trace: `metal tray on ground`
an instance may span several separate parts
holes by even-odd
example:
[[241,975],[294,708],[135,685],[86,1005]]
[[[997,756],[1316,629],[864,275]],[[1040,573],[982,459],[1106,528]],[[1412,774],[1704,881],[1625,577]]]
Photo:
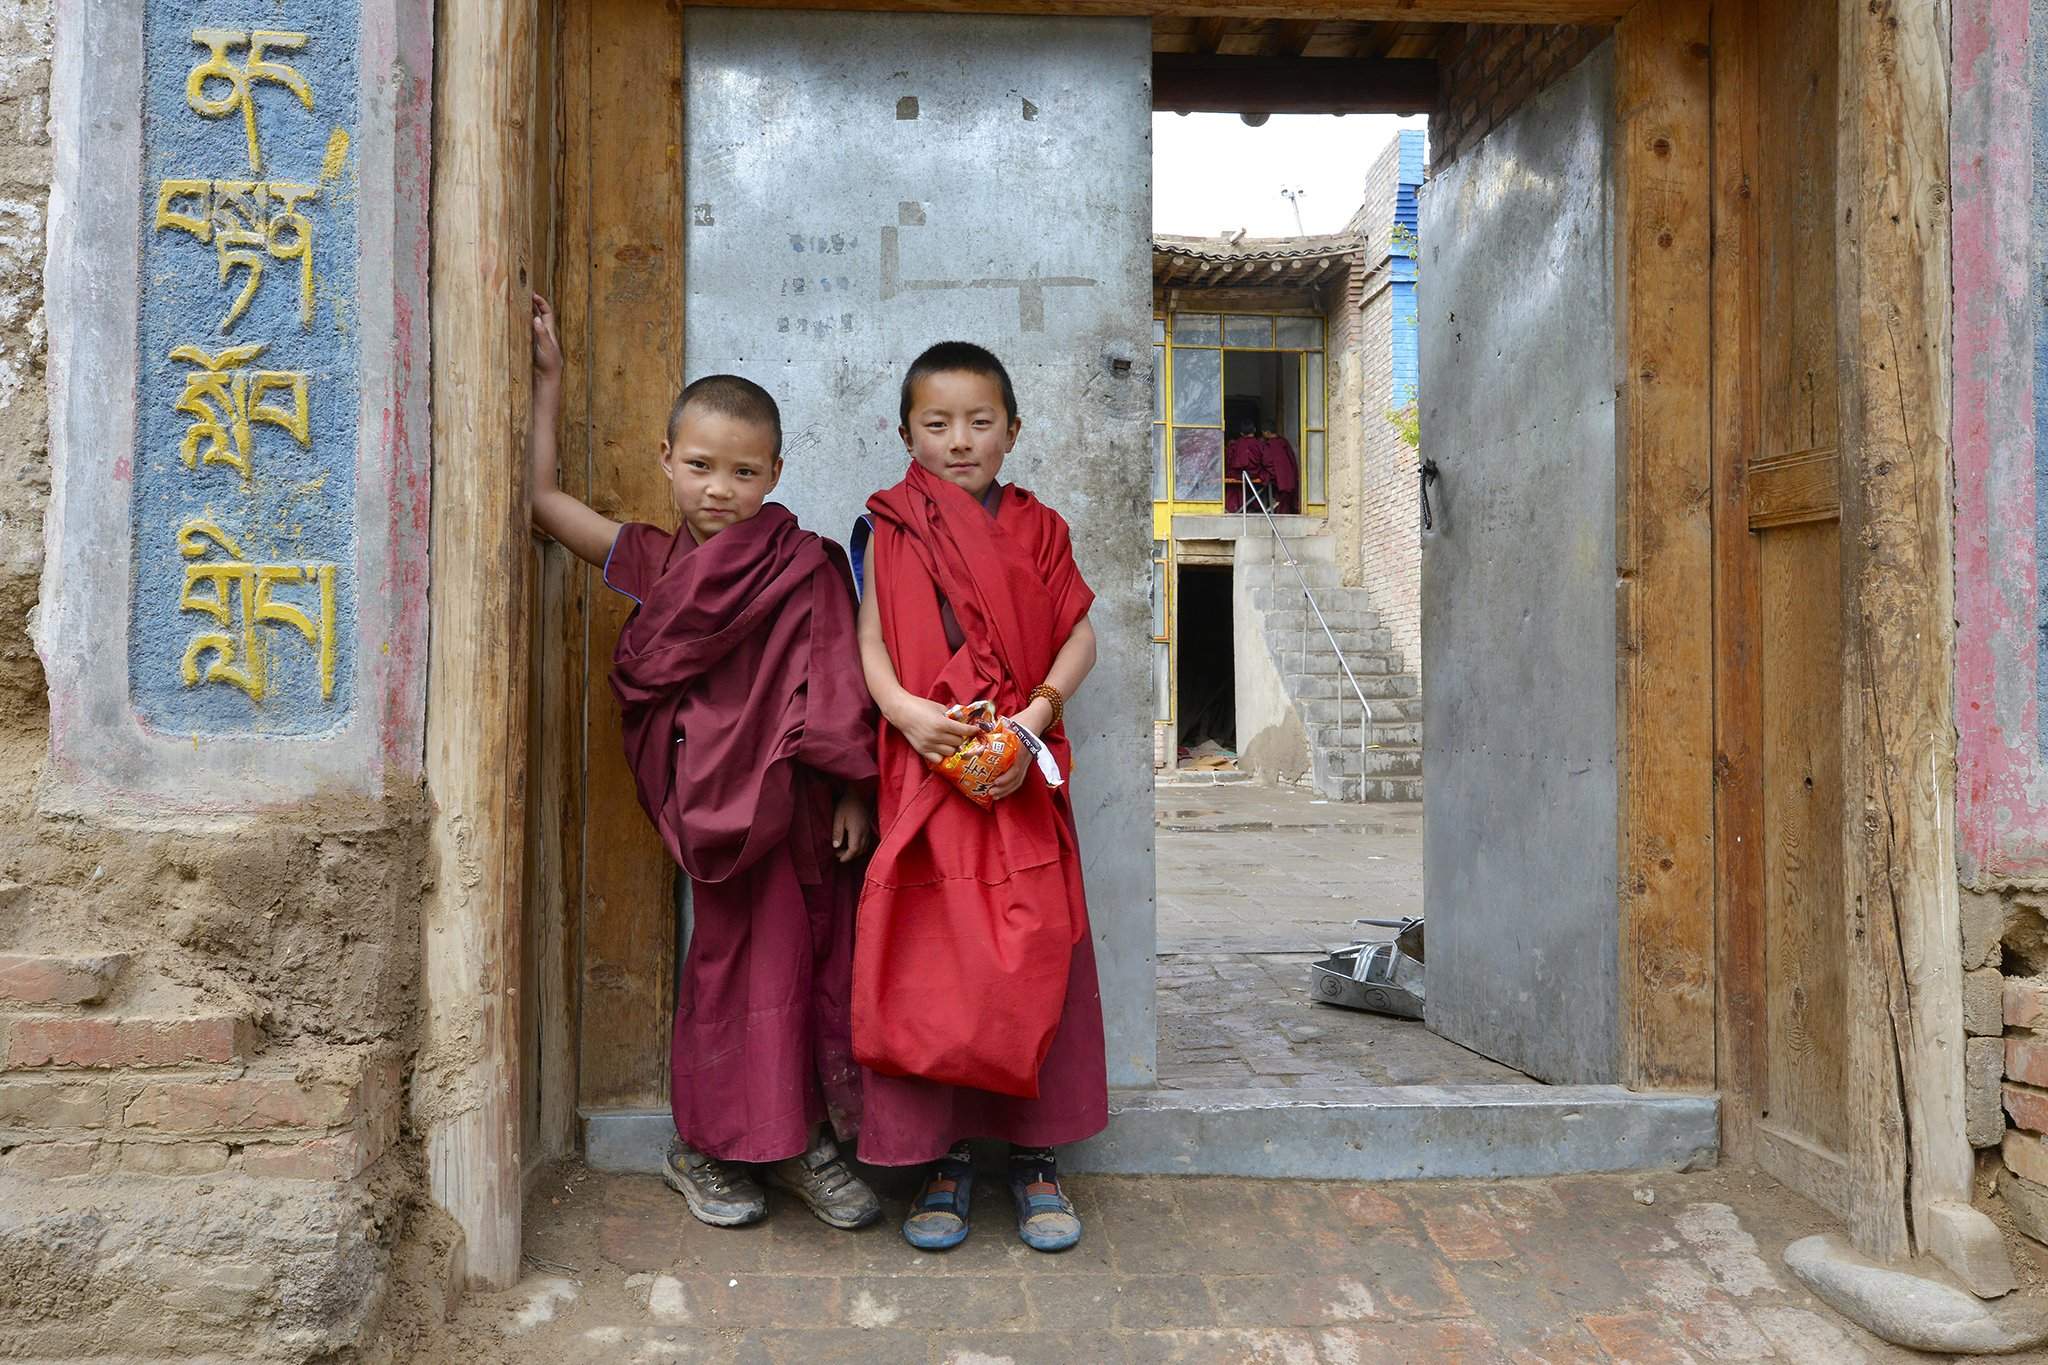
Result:
[[1422,1020],[1424,1002],[1422,921],[1418,920],[1381,921],[1361,920],[1354,922],[1399,929],[1395,941],[1358,943],[1311,964],[1311,988],[1313,997],[1320,1002],[1414,1020]]

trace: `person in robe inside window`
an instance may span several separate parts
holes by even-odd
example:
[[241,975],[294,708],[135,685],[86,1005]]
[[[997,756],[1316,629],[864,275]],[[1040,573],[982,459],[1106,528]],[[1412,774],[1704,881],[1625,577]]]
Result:
[[[931,1164],[902,1230],[912,1246],[933,1251],[956,1246],[969,1235],[974,1174],[969,1138],[1008,1141],[1008,1181],[1020,1239],[1039,1251],[1062,1251],[1080,1240],[1082,1225],[1060,1184],[1053,1148],[1097,1134],[1107,1122],[1106,1060],[1100,996],[1073,815],[1064,706],[1095,665],[1096,638],[1088,616],[1094,596],[1076,566],[1066,522],[1033,494],[997,478],[1022,426],[1012,382],[998,358],[977,345],[946,341],[927,350],[910,366],[900,390],[900,433],[912,461],[903,481],[871,498],[859,620],[862,664],[884,721],[879,742],[881,841],[871,862],[857,917],[853,1018],[855,1055],[868,1070],[860,1159],[883,1166]],[[986,809],[933,769],[975,734],[953,708],[985,699],[1041,743],[1047,759],[1014,764],[997,781]]]
[[1276,424],[1269,419],[1265,424],[1260,443],[1264,476],[1271,491],[1272,509],[1276,514],[1295,514],[1299,512],[1299,468],[1295,450],[1289,441],[1279,434]]
[[1245,477],[1259,478],[1263,484],[1264,459],[1263,450],[1253,419],[1241,419],[1235,436],[1226,448],[1225,473],[1225,507],[1228,512],[1239,512],[1246,502],[1242,485]]
[[[662,1172],[699,1220],[718,1227],[753,1223],[767,1212],[759,1175],[799,1196],[824,1223],[854,1229],[880,1218],[881,1204],[841,1158],[834,1137],[850,1141],[859,1126],[861,1077],[851,1049],[850,998],[853,918],[872,829],[876,718],[859,666],[851,566],[839,546],[801,528],[788,508],[764,502],[782,474],[780,413],[768,392],[738,375],[708,375],[681,391],[658,451],[678,528],[616,523],[557,486],[556,429],[564,364],[548,304],[533,298],[532,520],[635,602],[616,645],[612,677],[638,797],[671,855],[691,879],[693,932],[683,961],[671,1044],[672,1112],[677,1134]],[[653,921],[674,913],[666,903],[640,908]]]

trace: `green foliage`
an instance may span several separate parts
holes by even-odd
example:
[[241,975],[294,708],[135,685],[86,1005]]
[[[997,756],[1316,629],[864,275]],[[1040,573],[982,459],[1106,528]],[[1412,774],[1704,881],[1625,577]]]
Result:
[[1419,451],[1419,407],[1414,401],[1400,408],[1389,410],[1386,415],[1388,422],[1392,425],[1401,441],[1412,451]]

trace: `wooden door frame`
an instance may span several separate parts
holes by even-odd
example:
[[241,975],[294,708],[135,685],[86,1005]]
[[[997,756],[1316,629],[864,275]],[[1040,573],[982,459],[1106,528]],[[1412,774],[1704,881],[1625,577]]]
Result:
[[[1912,1152],[1914,1228],[1927,1229],[1958,1195],[1961,1059],[1952,821],[1951,600],[1946,450],[1948,393],[1946,153],[1946,54],[1927,7],[1840,0],[1843,29],[1843,353],[1845,668],[1849,733],[1912,761],[1855,765],[1845,842],[1855,943],[1853,1103],[1880,1136],[1852,1162],[1858,1244],[1886,1255],[1906,1246],[1905,1153]],[[1730,934],[1726,809],[1714,800],[1716,707],[1709,677],[1715,636],[1715,390],[1708,344],[1714,318],[1710,0],[1313,0],[997,0],[758,0],[758,7],[1081,15],[1325,17],[1518,23],[1617,22],[1622,513],[1617,621],[1622,760],[1620,928],[1625,1082],[1641,1088],[1741,1087],[1749,950]],[[433,583],[428,755],[441,900],[424,955],[429,1038],[463,1038],[477,1057],[474,1092],[426,1110],[429,1185],[466,1234],[468,1279],[501,1288],[518,1277],[527,716],[526,295],[536,278],[534,130],[542,0],[457,0],[439,5],[433,134]]]

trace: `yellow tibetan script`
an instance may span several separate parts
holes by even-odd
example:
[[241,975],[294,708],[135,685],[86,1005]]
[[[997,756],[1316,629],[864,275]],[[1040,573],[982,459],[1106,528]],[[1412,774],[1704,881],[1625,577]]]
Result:
[[[245,485],[253,482],[253,424],[266,423],[287,431],[302,448],[310,448],[308,373],[244,369],[267,348],[260,344],[229,347],[212,356],[196,345],[181,345],[170,351],[170,359],[200,367],[185,375],[185,386],[174,410],[194,417],[180,445],[181,460],[188,469],[196,469],[200,463],[229,465],[239,472]],[[288,397],[289,408],[263,401],[273,393]]]
[[[270,50],[299,51],[309,39],[305,32],[253,31],[202,28],[193,30],[192,41],[209,49],[209,57],[189,71],[186,89],[188,106],[202,117],[217,119],[239,112],[244,120],[251,173],[259,176],[264,169],[252,88],[258,82],[274,83],[293,93],[309,113],[315,108],[312,88],[291,66],[266,60]],[[208,82],[225,83],[226,91],[218,96],[208,94]],[[239,66],[229,55],[232,50],[247,48],[245,60]]]
[[314,315],[316,285],[313,246],[313,224],[299,207],[318,198],[320,186],[298,183],[166,178],[160,185],[153,228],[178,230],[216,248],[220,283],[227,284],[234,269],[247,271],[242,288],[219,328],[224,333],[246,312],[261,285],[268,259],[297,263],[300,275],[300,325],[310,328]]
[[[219,629],[194,635],[184,654],[180,673],[185,686],[222,682],[242,689],[253,701],[262,702],[269,689],[269,627],[295,628],[318,652],[322,700],[331,700],[334,692],[336,568],[333,564],[258,564],[248,562],[239,545],[215,523],[204,517],[188,520],[179,531],[179,550],[187,562],[180,608],[212,616]],[[275,587],[299,583],[319,585],[318,624],[300,606],[272,599]],[[208,653],[214,656],[202,671],[202,661]],[[216,549],[227,558],[207,558]]]

